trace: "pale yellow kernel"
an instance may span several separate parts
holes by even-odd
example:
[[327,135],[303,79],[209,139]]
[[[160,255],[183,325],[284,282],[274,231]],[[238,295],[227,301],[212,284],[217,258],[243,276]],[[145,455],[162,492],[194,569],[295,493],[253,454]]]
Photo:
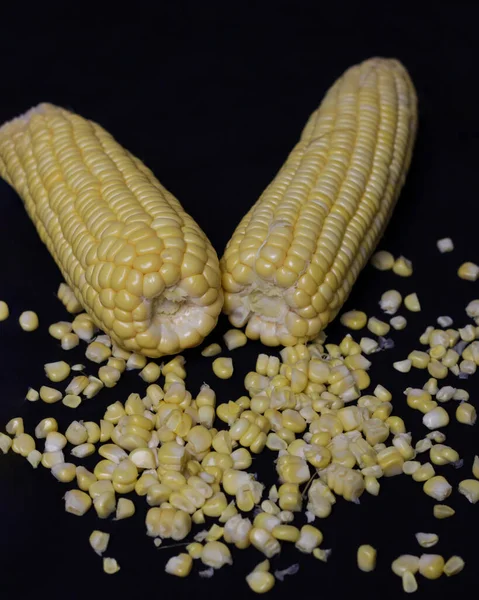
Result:
[[407,326],[407,322],[406,318],[400,315],[392,318],[391,318],[389,322],[393,329],[398,330],[403,330]]
[[222,357],[214,360],[212,365],[213,371],[216,376],[221,379],[228,379],[232,377],[233,373],[233,362],[231,358]]
[[61,392],[53,388],[46,386],[41,386],[39,393],[41,400],[46,403],[51,404],[55,403],[61,400],[62,396]]
[[352,310],[342,314],[340,320],[341,324],[348,328],[352,330],[359,330],[365,327],[367,322],[367,316],[364,312],[356,310]]
[[362,545],[358,548],[357,555],[357,561],[358,567],[361,571],[366,572],[370,572],[374,570],[376,565],[376,561],[377,553],[376,549],[370,545]]
[[372,266],[381,271],[384,271],[392,269],[395,263],[395,259],[391,253],[386,251],[378,251],[372,256],[371,261]]
[[412,275],[413,269],[411,261],[401,255],[400,257],[396,259],[392,268],[393,272],[398,275],[402,277],[408,277]]
[[477,264],[470,262],[464,262],[459,268],[457,273],[460,278],[466,280],[475,282],[479,277],[479,267]]
[[221,353],[221,347],[218,343],[214,343],[207,346],[202,350],[201,355],[205,357],[212,357],[217,355]]
[[6,302],[2,300],[0,300],[0,322],[5,321],[9,316],[9,308]]
[[23,330],[27,332],[31,332],[37,329],[39,325],[39,321],[38,317],[36,313],[32,311],[25,311],[20,315],[19,320],[20,325]]
[[70,366],[66,362],[62,361],[57,361],[59,362],[48,363],[44,365],[45,374],[51,381],[56,382],[60,382],[64,380],[69,376],[70,372]]
[[368,319],[367,328],[374,334],[378,336],[386,336],[390,329],[390,325],[380,320],[375,317],[372,317]]
[[412,293],[412,294],[407,295],[404,300],[404,304],[407,309],[408,310],[412,312],[420,312],[421,310],[419,299],[416,293]]

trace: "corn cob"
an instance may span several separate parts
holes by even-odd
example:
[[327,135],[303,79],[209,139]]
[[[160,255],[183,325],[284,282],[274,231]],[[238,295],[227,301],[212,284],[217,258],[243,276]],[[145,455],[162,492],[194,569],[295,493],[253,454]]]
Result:
[[225,291],[225,311],[234,327],[246,326],[246,335],[269,345],[291,345],[313,339],[336,316],[384,230],[404,181],[411,157],[417,122],[417,101],[413,85],[404,67],[398,61],[375,58],[349,69],[331,88],[317,111],[312,114],[299,141],[276,177],[240,223],[228,244],[221,262],[223,287]]
[[218,260],[214,250],[203,232],[177,201],[156,179],[150,170],[122,147],[99,125],[55,106],[42,104],[0,128],[0,174],[21,196],[42,240],[47,246],[68,284],[98,327],[108,333],[116,344],[128,350],[154,357],[175,353],[200,343],[216,324],[223,298]]

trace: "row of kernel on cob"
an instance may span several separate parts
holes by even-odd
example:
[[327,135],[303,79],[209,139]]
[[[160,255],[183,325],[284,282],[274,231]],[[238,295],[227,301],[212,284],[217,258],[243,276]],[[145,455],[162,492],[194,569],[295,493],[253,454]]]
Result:
[[[123,495],[134,491],[148,502],[147,532],[159,546],[163,539],[183,540],[209,516],[219,522],[198,533],[183,553],[167,561],[166,571],[181,576],[188,575],[196,558],[206,566],[203,576],[232,561],[227,543],[242,549],[252,545],[267,557],[246,579],[253,591],[264,592],[297,567],[271,575],[269,562],[286,542],[325,561],[321,530],[309,524],[299,528],[292,524],[304,507],[309,521],[329,516],[338,495],[356,502],[363,491],[378,495],[381,477],[406,473],[424,485],[424,492],[441,503],[453,490],[444,476],[435,474],[435,466],[460,465],[460,458],[439,429],[449,422],[448,412],[437,403],[457,399],[456,420],[471,425],[477,416],[465,390],[436,385],[447,373],[471,375],[478,361],[477,323],[458,330],[428,328],[420,342],[431,345],[427,352],[413,351],[396,369],[427,368],[431,377],[423,390],[407,388],[407,405],[424,413],[423,424],[432,431],[414,445],[402,419],[392,415],[391,394],[379,384],[372,395],[361,394],[370,384],[368,354],[387,347],[388,324],[358,312],[343,315],[343,323],[355,330],[366,326],[379,340],[364,336],[359,344],[349,335],[337,346],[326,343],[321,331],[340,309],[387,223],[409,166],[416,127],[416,98],[409,76],[398,62],[374,59],[345,72],[310,119],[299,142],[278,175],[238,227],[221,260],[222,282],[216,254],[201,230],[144,166],[124,150],[99,126],[56,107],[42,105],[0,129],[0,174],[18,190],[34,223],[67,280],[58,295],[70,312],[88,311],[72,320],[51,324],[50,331],[66,351],[87,340],[86,359],[100,366],[97,375],[84,375],[85,366],[60,362],[45,364],[45,374],[55,384],[75,373],[63,392],[50,385],[28,390],[27,398],[76,408],[104,388],[116,386],[124,370],[139,369],[147,395],[134,394],[108,407],[100,423],[75,421],[61,434],[54,416],[43,419],[34,432],[37,439],[46,439],[43,453],[38,450],[33,436],[24,432],[22,418],[11,419],[0,441],[4,453],[10,449],[26,457],[32,465],[48,467],[58,481],[77,484],[65,494],[66,511],[79,515],[93,507],[100,518],[132,516],[136,506]],[[280,357],[260,355],[255,370],[244,379],[248,395],[217,406],[214,390],[204,385],[194,400],[185,385],[184,360],[180,355],[162,366],[146,359],[175,353],[200,343],[214,327],[223,302],[221,286],[225,291],[225,310],[236,327],[246,325],[246,335],[269,345],[287,345]],[[425,554],[399,557],[392,566],[407,591],[415,591],[417,571],[430,579],[462,570],[461,558]],[[266,448],[277,452],[278,483],[267,492],[249,471],[253,455]],[[413,271],[409,261],[379,253],[372,259],[375,266],[406,276]],[[374,569],[376,550],[366,544],[358,550],[358,566],[365,571]],[[380,308],[393,315],[403,300],[398,291],[385,292]],[[479,480],[465,479],[458,488],[472,503],[479,499]],[[224,379],[234,370],[231,357],[214,359],[213,372]],[[96,530],[89,540],[99,555],[107,550],[108,534]],[[246,343],[246,336],[236,329],[224,335],[229,351]],[[461,277],[477,280],[479,267],[468,262],[458,270]],[[19,321],[27,332],[39,326],[35,313],[24,313]],[[76,462],[97,452],[101,458],[92,473]],[[436,504],[433,515],[441,519],[454,513],[446,504]],[[419,299],[414,294],[403,299],[406,309],[420,311]],[[112,574],[120,568],[114,558],[104,557],[104,571]],[[431,547],[437,535],[418,533],[421,546]],[[406,325],[404,317],[394,316],[390,325],[399,330]],[[203,350],[203,356],[214,356],[221,348],[214,345]],[[472,302],[467,314],[478,319],[479,308]],[[430,463],[414,460],[429,451]],[[8,306],[1,304],[0,315],[8,316]],[[67,447],[74,459],[64,461]],[[219,419],[228,429],[215,429]],[[106,331],[94,339],[97,327]]]

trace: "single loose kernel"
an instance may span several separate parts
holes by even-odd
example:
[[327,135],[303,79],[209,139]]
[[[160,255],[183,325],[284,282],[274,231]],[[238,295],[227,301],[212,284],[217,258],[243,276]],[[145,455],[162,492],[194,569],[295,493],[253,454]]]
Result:
[[419,573],[423,576],[429,579],[433,580],[438,578],[442,575],[445,563],[443,557],[439,555],[429,554],[422,554],[419,559]]
[[479,266],[474,263],[470,262],[464,262],[459,268],[457,273],[460,278],[466,280],[475,282],[479,277]]
[[[32,450],[27,457],[27,461],[30,463],[33,468],[37,468],[40,463],[41,463],[42,455],[38,450]],[[1,447],[1,442],[0,444],[0,449]]]
[[479,501],[479,480],[473,479],[467,479],[460,482],[458,488],[459,493],[465,496],[470,503],[474,504]]
[[443,476],[434,476],[426,481],[423,487],[423,491],[429,496],[440,502],[447,498],[452,492],[452,486],[448,482]]
[[120,520],[131,517],[135,514],[135,506],[132,500],[125,498],[119,498],[116,509],[116,515],[115,519]]
[[381,271],[384,271],[392,269],[395,263],[395,259],[391,253],[386,251],[378,251],[372,256],[371,261],[372,266]]
[[86,358],[95,363],[99,364],[107,360],[111,355],[111,349],[107,346],[100,342],[96,340],[90,343],[87,348],[85,354]]
[[367,322],[367,316],[364,312],[356,310],[352,310],[342,314],[340,318],[340,321],[342,325],[352,330],[359,330],[365,327]]
[[392,318],[391,318],[389,322],[392,327],[396,330],[404,330],[407,325],[407,321],[405,317],[401,316],[396,316]]
[[419,557],[413,555],[405,554],[400,556],[393,561],[391,565],[392,570],[396,575],[401,576],[406,572],[410,572],[414,574],[419,571]]
[[248,585],[253,592],[260,594],[266,593],[272,589],[275,584],[275,580],[274,576],[270,573],[266,571],[257,571],[255,570],[246,576],[246,580]]
[[26,400],[31,401],[31,402],[38,401],[39,397],[39,395],[38,391],[32,388],[29,388],[27,393],[26,396]]
[[393,362],[393,368],[402,373],[407,373],[411,370],[411,366],[412,366],[411,360],[407,359],[405,360]]
[[105,552],[108,546],[109,541],[110,537],[110,534],[98,530],[94,530],[89,537],[89,541],[90,545],[95,552],[100,556]]
[[455,510],[447,505],[441,504],[436,504],[433,508],[433,514],[435,518],[439,519],[443,519],[448,518],[454,515],[455,514]]
[[223,379],[229,379],[233,374],[233,362],[231,358],[222,357],[214,360],[212,364],[212,368],[214,373],[218,378]]
[[445,328],[449,327],[453,324],[453,320],[451,317],[447,316],[442,316],[438,317],[437,322],[440,327]]
[[357,561],[358,567],[361,571],[366,572],[370,572],[374,570],[376,565],[376,561],[377,553],[376,549],[370,545],[362,545],[358,548],[357,555]]
[[77,395],[67,394],[62,400],[62,404],[70,408],[76,408],[80,405],[82,401],[81,397]]
[[27,332],[31,332],[37,329],[39,325],[39,321],[38,317],[36,313],[32,311],[25,311],[20,315],[19,319],[19,323],[22,329]]
[[402,256],[396,259],[392,268],[393,272],[397,275],[403,277],[408,277],[412,275],[413,271],[412,262],[406,258]]
[[390,329],[390,325],[380,320],[375,317],[371,317],[368,321],[367,326],[368,330],[374,334],[378,336],[386,336]]
[[212,357],[217,355],[221,353],[221,347],[218,343],[213,343],[204,348],[201,352],[201,355],[205,357]]
[[430,361],[430,357],[428,353],[416,350],[414,350],[408,355],[408,359],[411,360],[411,363],[414,368],[425,369]]
[[414,534],[420,546],[424,548],[429,548],[437,544],[439,540],[439,536],[434,533],[426,533],[421,532]]
[[53,432],[58,430],[58,424],[56,419],[50,417],[46,418],[39,422],[35,429],[35,437],[38,439],[43,439],[47,437],[48,433]]
[[35,448],[35,441],[33,437],[28,434],[24,433],[20,433],[13,439],[12,448],[13,452],[17,453],[26,458]]
[[184,577],[188,576],[191,571],[193,564],[193,559],[189,554],[181,553],[178,555],[170,558],[166,564],[165,568],[165,572],[172,575],[179,577]]
[[479,456],[475,455],[472,468],[472,472],[475,478],[479,479]]
[[412,294],[407,295],[404,300],[404,304],[407,309],[412,312],[420,312],[421,310],[419,299],[416,293],[412,293]]
[[0,322],[5,321],[9,316],[9,308],[6,302],[2,300],[0,300]]
[[405,571],[402,575],[402,585],[404,593],[413,593],[417,591],[418,587],[417,581],[415,575],[410,571]]
[[388,290],[382,294],[379,304],[381,309],[388,315],[393,315],[397,312],[402,302],[402,297],[400,293],[396,290]]
[[436,244],[439,251],[441,253],[451,252],[454,248],[454,246],[453,242],[451,238],[444,238],[437,240]]
[[449,577],[455,575],[459,573],[463,570],[465,566],[465,562],[461,557],[457,556],[452,556],[445,564],[443,570],[444,574]]
[[221,542],[215,541],[211,542],[208,542],[204,545],[201,557],[201,561],[207,566],[218,569],[227,564],[231,565],[233,562],[229,548]]
[[[79,337],[76,333],[70,332],[71,333],[66,333],[61,339],[61,346],[63,350],[68,351],[78,346],[79,344]],[[72,369],[73,371],[73,366]]]
[[139,375],[146,383],[153,383],[158,380],[161,374],[161,367],[155,363],[150,362],[142,369]]
[[88,511],[92,504],[92,500],[89,495],[82,491],[73,489],[67,492],[64,497],[65,503],[65,511],[78,516],[82,516]]
[[117,573],[120,569],[120,567],[116,559],[108,557],[104,557],[103,560],[103,569],[106,574],[113,574]]
[[41,386],[39,392],[40,397],[42,401],[48,404],[52,404],[57,402],[62,399],[62,393],[55,389],[48,386]]
[[60,382],[64,380],[69,376],[70,372],[70,366],[66,362],[62,361],[57,361],[59,362],[48,363],[44,365],[45,374],[51,381],[56,382]]
[[471,426],[475,424],[477,419],[477,415],[475,407],[469,403],[463,402],[457,407],[456,412],[456,420],[461,423]]
[[2,454],[7,454],[8,452],[11,448],[13,443],[11,438],[3,433],[0,433],[0,450],[4,453]]
[[442,407],[436,407],[431,410],[424,415],[422,420],[424,425],[431,430],[436,429],[447,426],[449,423],[449,416],[446,410]]
[[367,338],[365,337],[360,339],[360,347],[363,353],[367,355],[368,355],[373,353],[377,351],[379,347],[379,345],[377,341],[372,339],[373,338]]
[[223,338],[227,347],[230,351],[240,347],[245,346],[247,342],[247,338],[245,334],[241,331],[237,329],[231,329],[224,334]]

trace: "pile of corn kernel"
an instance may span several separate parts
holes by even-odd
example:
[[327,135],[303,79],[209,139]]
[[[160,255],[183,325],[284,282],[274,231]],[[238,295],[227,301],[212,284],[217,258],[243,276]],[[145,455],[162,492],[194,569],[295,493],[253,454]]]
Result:
[[[422,388],[404,388],[405,403],[420,414],[428,434],[414,442],[402,418],[393,414],[392,394],[382,385],[376,385],[370,394],[365,393],[372,383],[368,372],[376,353],[394,345],[388,334],[407,326],[407,318],[395,314],[402,305],[412,313],[422,310],[416,293],[403,298],[397,290],[387,290],[378,303],[385,316],[382,320],[356,310],[341,314],[341,323],[354,332],[366,329],[368,334],[346,335],[339,345],[328,343],[324,333],[310,344],[284,348],[277,355],[259,354],[255,368],[244,379],[245,394],[235,400],[217,404],[215,391],[205,383],[194,398],[186,388],[185,358],[178,356],[161,365],[116,347],[106,335],[97,332],[88,314],[80,313],[72,320],[50,324],[49,333],[67,351],[86,341],[86,359],[99,366],[96,374],[86,374],[86,366],[62,361],[45,364],[45,375],[51,384],[27,392],[27,401],[60,402],[74,410],[106,388],[116,387],[125,371],[137,370],[147,389],[108,406],[101,422],[74,420],[62,434],[54,417],[42,418],[32,435],[25,432],[22,417],[12,419],[0,435],[0,450],[18,452],[35,468],[42,464],[60,482],[73,485],[64,496],[66,511],[79,517],[93,508],[100,519],[126,519],[135,514],[135,503],[124,495],[134,493],[150,506],[146,516],[146,532],[158,547],[167,540],[184,541],[184,551],[166,561],[165,572],[182,578],[190,574],[195,560],[203,565],[198,575],[210,578],[216,569],[233,564],[229,545],[242,550],[252,546],[265,557],[245,579],[249,587],[257,593],[267,592],[286,575],[295,575],[298,565],[272,573],[270,560],[280,553],[283,544],[293,544],[299,553],[311,554],[320,561],[327,561],[331,551],[323,547],[323,532],[313,524],[330,516],[338,497],[356,503],[364,492],[378,496],[383,479],[404,474],[423,484],[423,492],[437,501],[432,511],[438,520],[454,516],[454,510],[444,503],[453,490],[446,477],[435,472],[447,464],[468,469],[472,476],[463,479],[456,490],[472,503],[479,502],[479,456],[469,465],[447,444],[442,428],[449,424],[449,414],[441,404],[457,400],[455,418],[461,425],[475,425],[476,412],[465,389],[439,383],[450,374],[460,380],[474,374],[479,364],[479,300],[472,300],[465,309],[470,322],[456,330],[450,317],[442,316],[419,337],[420,347],[392,366],[402,374],[419,368],[429,373]],[[465,567],[462,557],[420,553],[397,556],[391,567],[408,593],[418,590],[417,574],[429,579],[455,575]],[[266,448],[277,453],[277,483],[267,490],[252,471],[253,457]],[[413,273],[412,261],[381,250],[372,257],[373,266],[406,277]],[[110,535],[97,529],[89,536],[92,549],[103,558],[104,572],[114,574],[121,568],[115,558],[106,556]],[[219,379],[233,376],[233,359],[219,356],[223,348],[213,343],[202,351],[203,357],[213,357],[212,370]],[[364,544],[357,550],[357,565],[364,572],[375,570],[377,549]],[[62,283],[57,295],[71,314],[82,311],[69,287]],[[244,332],[232,329],[223,336],[229,352],[246,344]],[[21,329],[32,332],[40,325],[36,313],[27,310],[19,318]],[[479,276],[477,264],[465,263],[457,270],[460,277],[475,281]],[[439,541],[437,534],[420,532],[415,535],[421,548],[429,549]],[[66,452],[78,460],[98,453],[99,460],[92,471],[67,459]],[[294,525],[296,512],[305,514],[308,523],[300,528]],[[453,250],[451,239],[437,242],[441,253]],[[0,322],[9,317],[8,305],[0,300]]]

